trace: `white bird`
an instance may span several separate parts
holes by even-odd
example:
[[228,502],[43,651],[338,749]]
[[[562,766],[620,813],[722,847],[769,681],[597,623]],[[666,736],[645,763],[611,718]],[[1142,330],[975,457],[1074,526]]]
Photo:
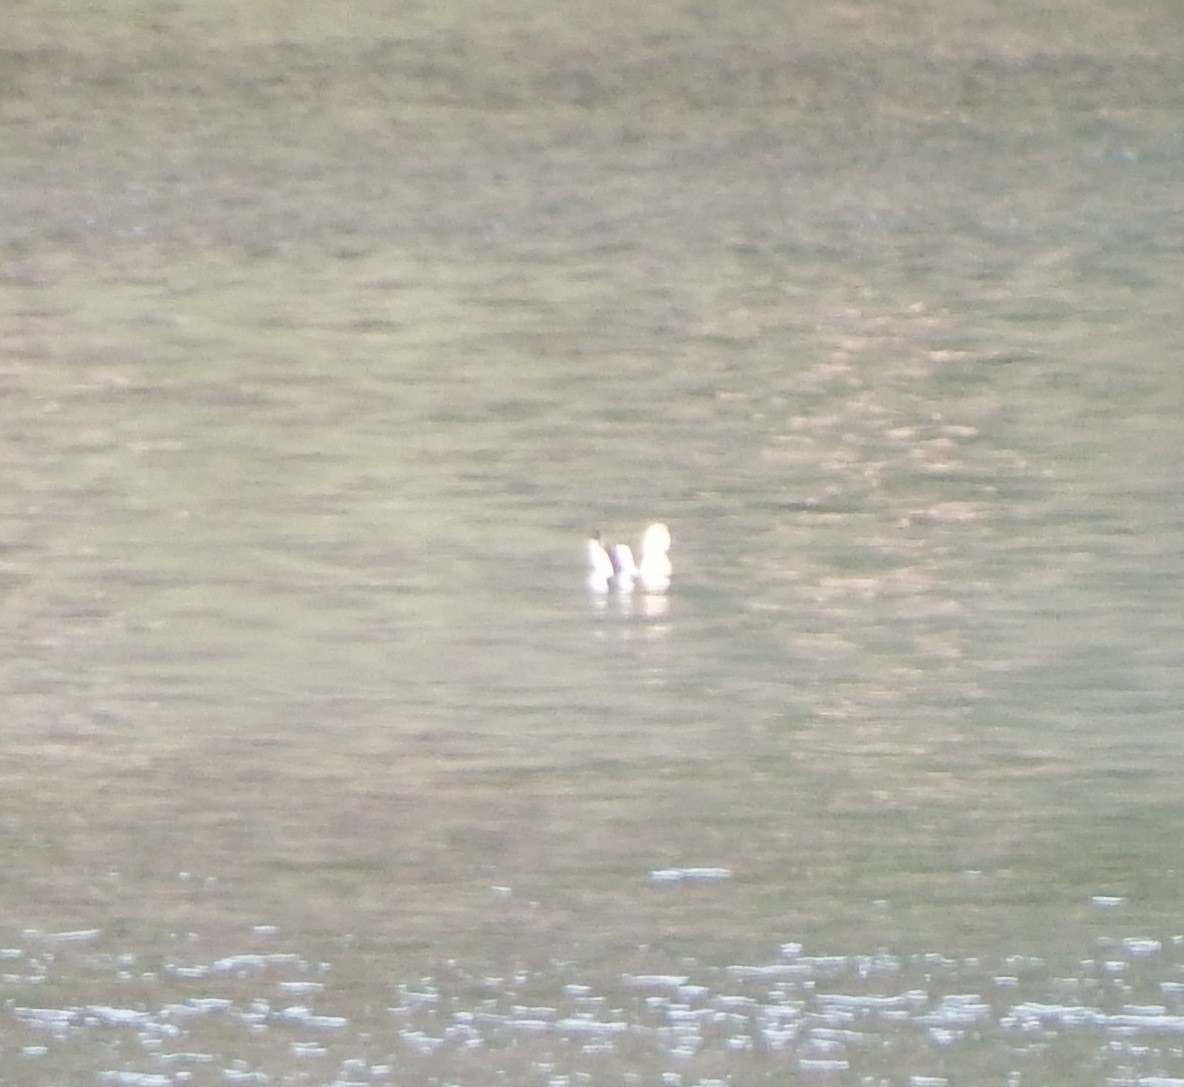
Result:
[[669,555],[671,544],[671,537],[668,527],[663,523],[653,523],[646,530],[643,536],[641,546],[641,560],[637,568],[637,577],[644,591],[650,593],[665,593],[669,587],[672,574],[672,565]]
[[632,592],[639,573],[632,549],[626,544],[615,544],[609,550],[614,569],[613,589],[620,594],[627,594]]
[[591,591],[599,593],[607,593],[611,587],[615,573],[615,569],[610,551],[604,545],[599,534],[587,539],[587,549],[589,565],[588,586]]
[[672,570],[668,552],[672,542],[666,524],[656,523],[649,526],[642,538],[640,551],[641,562],[635,561],[633,550],[626,544],[604,544],[599,534],[586,540],[589,565],[588,585],[591,590],[598,593],[616,592],[622,594],[632,593],[637,583],[647,593],[663,593],[669,588]]

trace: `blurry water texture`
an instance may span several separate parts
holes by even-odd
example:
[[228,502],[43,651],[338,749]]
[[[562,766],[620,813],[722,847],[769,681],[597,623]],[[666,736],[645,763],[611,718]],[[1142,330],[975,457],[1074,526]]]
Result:
[[[832,1082],[1182,1083],[1183,763],[1178,754],[1184,652],[1180,336],[1184,24],[1172,5],[802,4],[735,6],[562,7],[330,5],[295,17],[275,5],[141,5],[99,15],[64,1],[16,9],[0,59],[0,571],[3,581],[0,933],[0,1054],[10,1083],[441,1082],[736,1084],[818,1073]],[[653,519],[672,526],[674,583],[666,598],[587,595],[584,538],[600,527],[631,540]]]

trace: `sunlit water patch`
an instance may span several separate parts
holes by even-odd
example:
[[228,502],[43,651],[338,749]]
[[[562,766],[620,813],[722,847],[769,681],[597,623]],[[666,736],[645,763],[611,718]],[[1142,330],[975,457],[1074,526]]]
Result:
[[[348,961],[316,961],[296,952],[250,950],[203,960],[179,952],[199,946],[196,936],[177,941],[179,954],[150,968],[134,953],[111,952],[101,934],[27,932],[3,950],[5,1023],[0,1037],[13,1083],[49,1082],[67,1068],[116,1087],[217,1083],[515,1083],[563,1087],[583,1083],[654,1084],[669,1087],[795,1082],[932,1087],[959,1082],[1173,1086],[1184,1081],[1184,937],[1160,938],[1134,934],[1102,939],[1074,961],[1056,964],[1021,953],[992,959],[947,957],[939,950],[904,955],[887,950],[819,954],[790,941],[763,961],[710,967],[685,959],[657,971],[650,957],[636,972],[590,972],[571,962],[492,973],[451,960],[429,976],[360,978]],[[103,991],[103,1002],[88,1002],[85,992]]]

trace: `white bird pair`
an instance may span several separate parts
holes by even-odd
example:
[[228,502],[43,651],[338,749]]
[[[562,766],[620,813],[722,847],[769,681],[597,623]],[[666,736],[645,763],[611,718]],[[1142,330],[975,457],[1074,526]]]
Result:
[[643,592],[659,594],[666,592],[670,585],[672,569],[669,553],[671,538],[668,527],[662,523],[653,523],[644,532],[640,547],[640,561],[635,561],[634,553],[628,544],[604,544],[599,534],[588,539],[587,546],[590,571],[587,585],[594,592],[600,593],[615,592],[627,595],[639,587]]

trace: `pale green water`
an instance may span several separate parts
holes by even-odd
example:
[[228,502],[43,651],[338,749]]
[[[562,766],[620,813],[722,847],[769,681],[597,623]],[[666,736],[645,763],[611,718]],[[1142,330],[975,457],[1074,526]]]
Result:
[[[616,104],[454,102],[403,110],[397,97],[344,113],[351,67],[328,55],[336,99],[318,104],[316,68],[250,54],[284,93],[243,108],[217,64],[186,75],[239,103],[224,112],[153,70],[96,104],[84,72],[28,101],[58,121],[13,112],[0,383],[5,640],[0,893],[10,958],[0,1042],[10,1082],[224,1082],[224,1072],[284,1082],[537,1082],[584,1073],[594,1082],[772,1082],[815,1073],[854,1083],[948,1075],[951,1082],[1137,1082],[1182,1075],[1177,1009],[1181,889],[1182,387],[1178,369],[1181,199],[1175,75],[1119,51],[1111,66],[1085,55],[985,68],[983,93],[942,109],[944,68],[917,67],[917,84],[803,110],[771,97],[633,111]],[[663,608],[596,603],[583,592],[585,531],[633,535],[658,515],[673,526],[677,581]],[[1054,1014],[1039,1055],[1026,1052],[1024,1001],[1122,1016],[1124,1003],[1163,1010],[1071,1029]],[[905,999],[857,1041],[819,992]],[[790,941],[814,955],[889,956],[870,972],[855,958],[752,981],[726,966],[782,964]],[[666,1031],[686,1008],[729,1012],[689,1057]],[[624,1025],[574,1047],[560,1028],[513,1025],[587,1015]],[[171,1003],[225,998],[227,1014],[173,1034]],[[948,994],[978,995],[973,1032],[947,1049]],[[659,983],[649,1005],[621,973],[688,976],[701,993]],[[726,868],[726,880],[654,884],[655,869]],[[443,1009],[409,1011],[398,986],[452,991]],[[806,1017],[781,1049],[772,1041],[781,1004]],[[428,1062],[402,1028],[449,1040]],[[306,1004],[343,1021],[310,1024],[282,1007]],[[143,114],[115,109],[137,87],[153,91]],[[293,957],[223,968],[224,956],[249,952]]]

